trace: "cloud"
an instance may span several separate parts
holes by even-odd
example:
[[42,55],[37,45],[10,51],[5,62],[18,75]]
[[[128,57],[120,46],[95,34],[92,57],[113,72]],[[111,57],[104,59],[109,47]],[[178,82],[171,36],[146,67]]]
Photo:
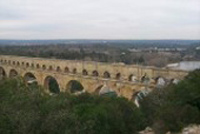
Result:
[[73,38],[78,39],[82,38],[91,39],[200,39],[200,0],[141,0],[100,0],[46,0],[30,0],[26,1],[22,0],[0,0],[0,38],[21,39],[71,39]]

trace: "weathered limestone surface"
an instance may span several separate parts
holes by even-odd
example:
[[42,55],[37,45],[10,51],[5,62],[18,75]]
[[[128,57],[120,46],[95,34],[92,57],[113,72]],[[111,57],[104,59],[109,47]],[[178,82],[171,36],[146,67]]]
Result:
[[[200,125],[190,125],[187,127],[183,128],[183,130],[179,133],[174,133],[168,132],[165,134],[200,134]],[[155,133],[152,128],[148,127],[146,129],[138,133],[141,134],[155,134]]]
[[[36,78],[39,84],[45,86],[45,79],[49,76],[54,77],[57,81],[59,85],[62,92],[66,92],[66,85],[72,80],[76,80],[80,82],[83,86],[85,90],[89,92],[93,92],[101,86],[106,84],[110,88],[114,90],[120,95],[131,99],[134,93],[146,87],[150,87],[148,88],[154,87],[155,84],[154,79],[158,77],[162,77],[166,79],[182,79],[186,76],[188,72],[180,70],[175,70],[163,69],[154,67],[150,67],[133,65],[127,65],[113,64],[97,62],[86,61],[64,60],[38,58],[25,57],[0,55],[0,66],[5,72],[7,77],[9,77],[10,72],[13,68],[20,76],[24,77],[26,73],[32,73]],[[150,78],[151,82],[147,84],[144,84],[140,82],[136,82],[130,81],[130,76],[135,76],[139,81],[145,75]],[[98,75],[94,76],[94,72],[98,73]]]

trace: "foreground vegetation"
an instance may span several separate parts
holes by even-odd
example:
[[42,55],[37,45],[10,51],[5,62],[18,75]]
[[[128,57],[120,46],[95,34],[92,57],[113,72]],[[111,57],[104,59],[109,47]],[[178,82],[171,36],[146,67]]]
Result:
[[146,116],[148,123],[149,126],[153,127],[154,130],[159,134],[165,133],[165,132],[169,131],[176,132],[180,131],[183,127],[185,127],[190,124],[200,124],[200,73],[200,69],[199,69],[189,73],[189,75],[184,80],[180,82],[176,85],[171,85],[163,89],[159,89],[155,90],[148,95],[141,103],[142,104],[141,109],[142,111]]
[[134,104],[122,98],[103,98],[96,96],[92,96],[88,94],[84,94],[79,96],[71,96],[64,93],[60,93],[59,95],[53,96],[46,95],[41,93],[42,88],[36,87],[26,87],[23,83],[18,80],[9,80],[0,83],[0,133],[3,134],[9,133],[32,134],[98,134],[110,134],[135,133],[140,130],[144,129],[145,125],[144,117],[140,110],[134,106]]
[[28,86],[24,85],[22,80],[18,79],[6,80],[0,82],[0,134],[14,134],[18,133],[23,134],[73,134],[134,134],[148,126],[152,127],[158,134],[166,133],[167,131],[178,132],[184,127],[190,124],[200,124],[200,70],[196,70],[188,75],[183,81],[176,85],[171,85],[163,89],[156,89],[140,102],[142,107],[137,108],[133,103],[123,98],[105,97],[96,96],[87,94],[83,94],[79,96],[75,96],[64,93],[60,93],[59,95],[51,96],[45,94],[40,86]]

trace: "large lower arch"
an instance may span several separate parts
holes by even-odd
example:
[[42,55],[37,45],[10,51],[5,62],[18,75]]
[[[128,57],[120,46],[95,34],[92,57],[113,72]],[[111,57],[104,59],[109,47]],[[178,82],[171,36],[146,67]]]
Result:
[[97,95],[99,95],[100,90],[101,90],[104,85],[102,85],[98,86],[94,91],[94,94]]
[[11,69],[9,73],[9,77],[12,78],[16,78],[14,77],[18,76],[18,73],[15,69]]
[[66,86],[66,90],[70,92],[70,93],[74,93],[83,91],[84,87],[83,86],[79,81],[75,80],[72,80],[68,82]]
[[150,92],[149,90],[143,89],[143,90],[135,92],[132,96],[131,100],[134,101],[134,102],[138,108],[140,105],[140,101],[144,99]]
[[29,72],[25,74],[24,77],[25,83],[28,85],[38,85],[37,79],[36,78],[34,74]]
[[156,85],[159,86],[165,86],[166,82],[167,81],[163,78],[165,77],[157,76],[159,77],[155,78]]
[[105,84],[103,85],[101,85],[96,88],[94,92],[94,94],[102,96],[104,96],[117,97],[117,95],[116,91],[112,90],[110,87]]
[[6,77],[6,73],[3,67],[0,67],[0,80],[7,78]]
[[170,84],[177,84],[181,81],[180,80],[175,78],[176,79],[171,79],[170,82]]
[[60,93],[60,90],[59,85],[57,81],[54,77],[50,76],[47,76],[45,79],[44,83],[44,87],[50,91],[51,93],[55,93],[56,94]]

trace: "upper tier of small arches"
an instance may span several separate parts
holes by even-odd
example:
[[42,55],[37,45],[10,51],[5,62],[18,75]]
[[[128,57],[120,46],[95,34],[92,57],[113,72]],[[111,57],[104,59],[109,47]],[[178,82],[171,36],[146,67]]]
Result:
[[84,76],[101,77],[105,79],[109,79],[124,80],[132,81],[132,79],[130,79],[130,76],[133,76],[133,74],[129,74],[131,75],[127,78],[125,78],[123,79],[121,74],[120,72],[116,72],[116,74],[111,75],[111,73],[105,70],[101,75],[98,71],[99,70],[92,70],[90,73],[87,69],[83,68],[82,71],[78,72],[76,67],[72,68],[66,66],[63,68],[59,66],[51,65],[41,64],[37,63],[33,63],[22,61],[14,61],[1,59],[0,62],[3,64],[7,64],[12,66],[16,66],[28,68],[37,69],[45,71],[50,71],[54,72],[63,73],[75,74]]

